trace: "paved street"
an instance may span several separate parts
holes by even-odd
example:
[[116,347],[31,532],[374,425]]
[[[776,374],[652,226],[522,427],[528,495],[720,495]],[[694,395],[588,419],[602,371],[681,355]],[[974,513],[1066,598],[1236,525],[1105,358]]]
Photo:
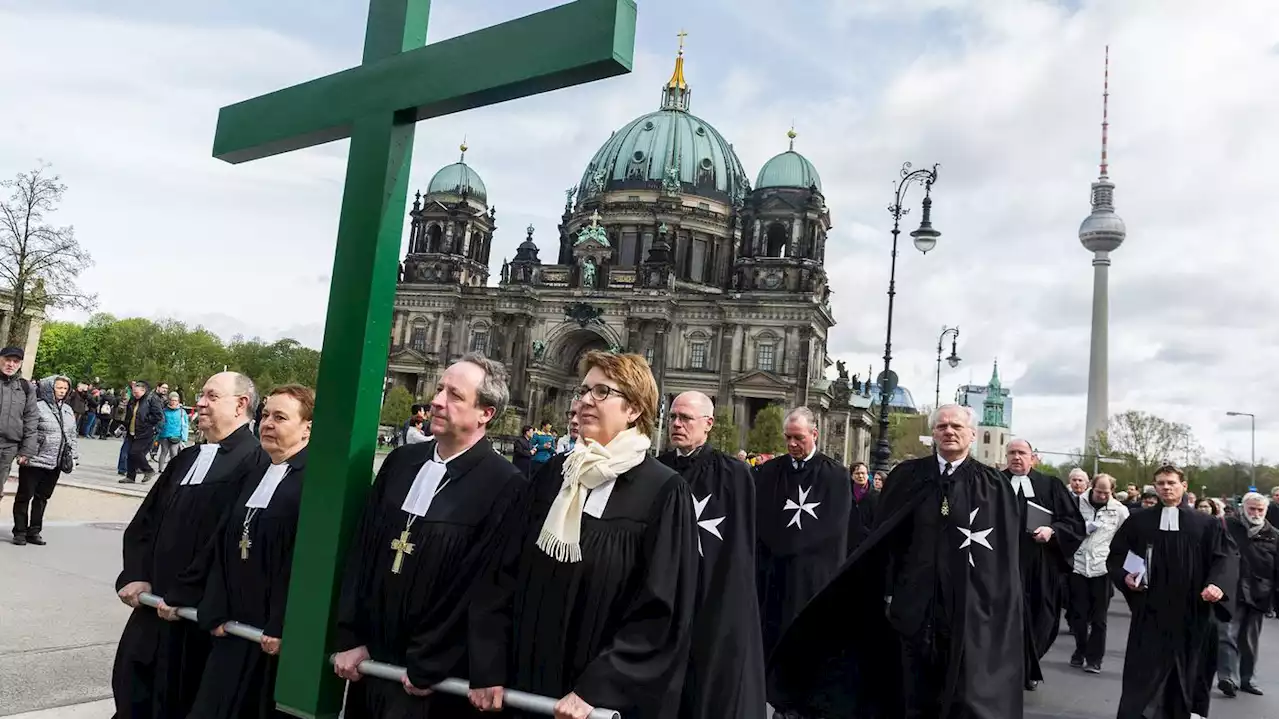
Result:
[[[118,441],[85,441],[81,465],[53,496],[45,535],[50,545],[19,547],[0,541],[0,580],[4,587],[0,609],[0,717],[100,699],[110,696],[109,674],[116,641],[129,612],[114,597],[113,584],[119,568],[122,529],[148,487],[118,485],[114,464]],[[1043,664],[1047,679],[1038,691],[1027,695],[1027,719],[1109,719],[1115,715],[1128,626],[1127,610],[1119,599],[1112,605],[1107,658],[1101,675],[1088,675],[1067,665],[1073,643],[1065,628]],[[1213,719],[1273,719],[1280,714],[1277,650],[1280,645],[1280,622],[1267,620],[1261,642],[1263,660],[1258,679],[1267,696],[1226,699],[1215,692]],[[11,498],[0,503],[0,540],[9,537]],[[62,719],[61,713],[47,719]]]

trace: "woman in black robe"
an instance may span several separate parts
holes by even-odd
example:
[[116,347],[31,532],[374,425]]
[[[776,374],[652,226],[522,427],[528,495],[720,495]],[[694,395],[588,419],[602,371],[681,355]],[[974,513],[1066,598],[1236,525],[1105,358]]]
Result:
[[[295,384],[276,388],[266,401],[258,426],[261,444],[267,456],[242,491],[216,547],[216,554],[198,613],[200,627],[213,634],[212,647],[189,719],[242,719],[286,716],[275,710],[274,688],[284,617],[314,403],[313,391]],[[261,628],[264,636],[259,645],[226,634],[223,627],[229,620]]]
[[534,479],[523,524],[510,530],[493,583],[483,594],[479,639],[471,646],[471,701],[485,712],[500,709],[503,686],[560,698],[554,715],[561,719],[583,719],[597,706],[617,710],[627,719],[665,719],[677,715],[689,648],[698,569],[696,526],[692,498],[682,478],[647,453],[657,409],[657,386],[643,356],[592,352],[582,362],[583,382],[576,395],[582,439],[568,455],[555,456]]

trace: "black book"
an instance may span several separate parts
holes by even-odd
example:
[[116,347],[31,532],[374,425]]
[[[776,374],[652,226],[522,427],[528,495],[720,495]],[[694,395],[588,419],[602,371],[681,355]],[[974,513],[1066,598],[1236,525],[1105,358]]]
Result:
[[1050,526],[1053,519],[1053,515],[1051,511],[1033,501],[1027,500],[1026,505],[1025,525],[1027,533],[1033,533],[1040,527]]

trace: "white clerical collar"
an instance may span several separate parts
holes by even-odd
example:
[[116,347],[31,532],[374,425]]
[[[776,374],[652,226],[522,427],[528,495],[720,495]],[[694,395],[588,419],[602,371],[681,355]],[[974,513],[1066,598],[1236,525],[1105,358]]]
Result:
[[1175,532],[1179,531],[1179,507],[1163,507],[1161,511],[1160,525],[1159,529],[1162,531],[1168,531]]
[[212,466],[221,445],[214,443],[207,443],[199,447],[198,457],[180,483],[180,486],[189,486],[202,484]]
[[[967,456],[958,460],[952,461],[948,461],[939,455],[935,455],[935,459],[937,460],[940,474],[947,475],[953,474],[956,469],[967,459]],[[949,464],[951,468],[950,471],[946,471]]]
[[423,464],[415,476],[413,483],[402,505],[402,510],[419,517],[425,516],[434,498],[447,483],[447,464],[466,453],[471,447],[466,448],[447,459],[440,456],[438,442],[433,448],[433,457]]
[[268,467],[255,490],[245,505],[248,508],[266,508],[284,478],[291,469],[287,461],[279,464],[274,464]]
[[1034,498],[1035,494],[1029,476],[1025,475],[1013,475],[1011,478],[1011,484],[1016,494],[1021,494],[1025,498]]

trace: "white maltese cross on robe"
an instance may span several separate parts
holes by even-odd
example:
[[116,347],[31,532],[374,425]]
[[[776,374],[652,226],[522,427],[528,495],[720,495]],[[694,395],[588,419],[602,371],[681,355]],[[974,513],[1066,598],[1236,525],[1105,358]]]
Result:
[[[700,501],[694,494],[695,517],[699,528],[706,531],[723,542],[723,538],[718,528],[721,523],[725,520],[726,516],[710,519],[702,519],[703,514],[712,496],[710,493]],[[703,556],[703,551],[700,531],[698,534],[698,548],[700,556]]]
[[819,518],[814,510],[822,503],[816,502],[811,503],[807,502],[807,498],[812,488],[797,487],[798,492],[797,500],[787,499],[784,505],[784,511],[795,511],[795,513],[787,525],[789,527],[793,525],[802,530],[801,518],[803,513],[807,513],[815,519]]
[[973,522],[980,509],[976,508],[969,513],[969,528],[957,527],[957,528],[965,538],[959,548],[964,549],[969,548],[968,559],[971,566],[975,566],[972,553],[972,545],[976,544],[993,551],[994,549],[987,538],[993,530],[993,527],[978,531],[973,531]]

